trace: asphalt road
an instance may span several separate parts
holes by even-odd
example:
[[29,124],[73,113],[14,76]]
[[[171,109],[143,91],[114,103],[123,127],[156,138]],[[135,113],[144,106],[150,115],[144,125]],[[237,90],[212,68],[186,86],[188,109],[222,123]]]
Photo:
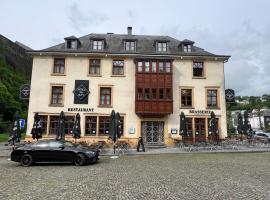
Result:
[[29,199],[94,199],[126,199],[130,200],[135,199],[153,199],[157,200],[186,199],[198,199],[202,200],[207,199],[241,199],[245,200],[252,199],[270,199],[270,153],[214,153],[210,154],[176,154],[123,156],[117,159],[112,159],[109,157],[102,157],[98,164],[80,167],[76,167],[71,165],[40,165],[29,167],[22,167],[18,164],[7,160],[7,158],[0,158],[0,199],[7,200],[16,199],[20,200]]

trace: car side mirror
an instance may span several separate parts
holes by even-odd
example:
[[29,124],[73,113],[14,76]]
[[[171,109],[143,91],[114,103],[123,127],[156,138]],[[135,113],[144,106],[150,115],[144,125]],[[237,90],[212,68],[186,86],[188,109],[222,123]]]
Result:
[[64,145],[60,145],[59,148],[63,150],[65,148]]

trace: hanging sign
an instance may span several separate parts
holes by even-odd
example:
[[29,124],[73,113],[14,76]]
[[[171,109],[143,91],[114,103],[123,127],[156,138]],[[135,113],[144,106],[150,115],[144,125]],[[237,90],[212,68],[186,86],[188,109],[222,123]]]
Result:
[[74,94],[74,104],[88,104],[88,96],[90,92],[89,89],[89,81],[87,80],[75,80],[75,88],[73,92]]
[[227,103],[234,103],[235,101],[235,94],[234,90],[230,89],[226,89],[225,92],[225,98]]
[[29,84],[25,84],[21,86],[20,89],[20,98],[23,99],[29,99],[30,95],[30,85]]

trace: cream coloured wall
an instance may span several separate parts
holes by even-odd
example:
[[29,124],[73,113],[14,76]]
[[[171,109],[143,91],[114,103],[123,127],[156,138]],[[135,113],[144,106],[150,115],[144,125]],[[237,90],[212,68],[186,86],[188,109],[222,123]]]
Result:
[[[173,108],[173,114],[169,115],[168,125],[168,129],[169,133],[172,128],[179,128],[179,116],[182,110],[187,117],[193,117],[197,116],[202,117],[210,117],[210,115],[200,115],[190,114],[189,111],[191,109],[185,109],[181,108],[180,99],[180,87],[193,87],[193,104],[195,110],[209,110],[213,111],[220,119],[219,125],[220,127],[220,136],[223,138],[227,136],[226,111],[225,99],[224,76],[224,63],[221,61],[204,61],[205,74],[205,78],[198,79],[192,77],[193,69],[193,61],[189,60],[175,60],[173,63],[173,86],[174,84],[173,93],[174,97]],[[218,88],[219,94],[219,105],[220,109],[214,109],[214,110],[206,108],[206,88],[211,87]],[[172,137],[177,137],[177,135],[172,135]]]
[[[119,58],[105,57],[101,58],[101,77],[96,77],[88,76],[89,61],[89,57],[75,56],[66,57],[66,71],[64,76],[56,76],[52,75],[53,61],[53,56],[34,56],[33,61],[30,102],[29,100],[28,122],[27,134],[30,134],[33,122],[33,117],[35,112],[42,113],[58,114],[63,110],[68,115],[77,113],[75,112],[68,112],[68,107],[89,108],[94,108],[94,113],[86,113],[80,112],[82,119],[81,123],[83,135],[84,133],[85,116],[93,114],[105,114],[109,115],[112,109],[116,110],[125,116],[124,131],[124,136],[130,138],[136,138],[140,136],[140,124],[142,120],[149,120],[139,118],[135,113],[135,65],[132,58],[125,58],[125,77],[115,77],[111,76],[112,70],[112,60]],[[165,138],[176,137],[170,134],[172,128],[179,129],[179,115],[182,110],[187,116],[191,116],[188,109],[180,109],[180,91],[179,87],[184,86],[192,86],[194,89],[194,109],[199,110],[206,110],[206,87],[218,87],[219,91],[219,95],[220,109],[214,111],[220,119],[220,129],[221,137],[226,137],[226,115],[224,91],[224,73],[223,71],[224,65],[222,61],[204,61],[206,73],[205,79],[192,79],[192,71],[193,61],[187,60],[175,59],[173,63],[173,113],[162,119],[167,123],[164,128],[165,132]],[[89,80],[89,89],[90,91],[88,105],[82,104],[73,104],[74,97],[73,93],[75,80]],[[98,106],[99,92],[99,85],[112,85],[113,91],[113,108],[103,108]],[[64,84],[64,107],[55,107],[49,106],[50,102],[51,84]],[[128,134],[128,128],[135,128],[135,134]]]
[[[66,115],[75,113],[68,112],[68,107],[75,108],[73,107],[84,108],[94,108],[94,113],[85,113],[81,112],[82,120],[81,124],[83,131],[85,122],[83,116],[95,113],[104,114],[110,114],[113,109],[125,116],[125,126],[124,128],[126,137],[138,137],[138,129],[135,134],[129,134],[128,129],[132,127],[136,128],[137,116],[135,112],[135,65],[132,59],[125,59],[125,77],[111,77],[112,69],[112,62],[113,58],[105,58],[101,60],[101,77],[96,77],[88,76],[89,57],[66,57],[66,76],[52,76],[53,58],[54,57],[36,56],[33,59],[33,66],[31,86],[31,91],[29,104],[28,121],[28,128],[27,133],[30,134],[33,122],[33,117],[35,112],[42,113],[53,113],[58,114],[63,110]],[[88,105],[82,104],[73,104],[74,96],[73,92],[75,84],[75,80],[89,80],[89,89],[90,91]],[[99,85],[111,85],[113,88],[113,108],[103,108],[98,106],[99,101],[98,94]],[[50,98],[51,84],[64,84],[64,107],[55,107],[49,106],[50,102]]]

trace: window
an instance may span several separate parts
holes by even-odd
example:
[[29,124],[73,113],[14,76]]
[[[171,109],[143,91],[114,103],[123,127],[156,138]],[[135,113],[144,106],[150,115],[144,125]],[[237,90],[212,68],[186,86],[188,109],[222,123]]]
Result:
[[55,58],[54,61],[53,73],[56,74],[64,74],[65,70],[65,59],[63,58]]
[[143,99],[143,95],[142,88],[138,88],[137,93],[137,98],[138,100],[142,100]]
[[35,146],[35,147],[40,148],[48,148],[49,146],[48,142],[44,141],[38,141],[36,145]]
[[88,135],[88,134],[91,135],[96,135],[97,131],[97,116],[86,116],[86,117],[85,121],[86,120],[85,124],[86,124],[85,126],[86,130],[85,134]]
[[93,50],[103,50],[104,48],[104,41],[102,40],[93,40]]
[[190,44],[186,44],[184,45],[183,46],[183,51],[186,52],[191,52],[191,45]]
[[149,100],[150,98],[150,93],[149,88],[145,88],[144,98],[145,100]]
[[171,71],[171,63],[170,62],[166,62],[166,73],[170,73]]
[[63,86],[52,86],[51,102],[52,105],[62,105],[63,103]]
[[152,99],[156,99],[157,97],[157,92],[156,88],[152,88]]
[[100,106],[111,106],[111,88],[109,87],[101,87],[100,90]]
[[157,70],[156,71],[157,63],[156,62],[152,62],[152,71],[154,74]]
[[40,118],[42,133],[42,134],[46,134],[47,132],[47,122],[48,116],[46,115],[41,115],[39,116]]
[[113,75],[124,75],[124,61],[122,60],[114,60],[113,63]]
[[217,104],[217,90],[213,90],[211,89],[212,90],[207,90],[207,107],[215,107],[219,106]]
[[219,125],[218,120],[220,119],[216,118],[216,124],[215,122],[216,129],[216,133],[212,133],[211,131],[210,124],[211,118],[208,118],[208,135],[218,134],[218,130],[219,128],[218,123]]
[[110,121],[110,117],[108,116],[100,116],[99,119],[99,134],[102,135],[109,135],[109,129]]
[[57,132],[58,125],[59,121],[59,116],[50,116],[49,132],[49,134],[56,134]]
[[167,99],[171,99],[171,89],[170,88],[166,88],[166,97]]
[[[86,132],[85,130],[86,135],[95,135],[93,136],[100,135],[109,135],[109,128],[110,120],[110,116],[86,116],[85,128]],[[124,117],[122,116],[120,116],[120,134],[123,135],[124,131]],[[97,128],[98,127],[100,128]]]
[[163,72],[163,62],[159,62],[159,72]]
[[74,122],[74,116],[66,116],[65,119],[65,134],[71,134],[72,128],[73,130]]
[[160,52],[167,52],[167,42],[157,42],[157,51]]
[[205,118],[195,118],[195,135],[200,136],[204,136],[206,131],[205,130]]
[[143,63],[142,62],[138,62],[137,70],[138,72],[142,72],[142,67]]
[[52,141],[50,142],[49,143],[50,148],[58,148],[63,144],[57,141]]
[[181,89],[181,106],[184,107],[192,107],[192,89]]
[[192,121],[193,121],[192,118],[186,118],[186,124],[185,122],[187,133],[187,135],[192,137],[193,135],[193,130],[192,126],[193,128]]
[[163,99],[164,98],[163,89],[164,88],[159,88],[159,99]]
[[150,63],[149,62],[145,62],[145,72],[149,72],[150,70]]
[[100,75],[100,59],[90,59],[89,74],[94,75]]
[[204,77],[203,62],[194,62],[193,65],[193,76],[196,77]]
[[77,47],[77,41],[75,40],[68,40],[67,43],[67,48],[70,49],[76,49]]
[[136,43],[135,41],[125,41],[124,43],[125,51],[135,51],[136,45],[135,47]]

